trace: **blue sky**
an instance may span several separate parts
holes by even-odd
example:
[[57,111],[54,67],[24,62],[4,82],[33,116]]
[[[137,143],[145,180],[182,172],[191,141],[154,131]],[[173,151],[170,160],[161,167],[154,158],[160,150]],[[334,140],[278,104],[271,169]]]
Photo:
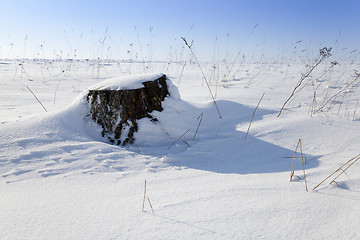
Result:
[[190,41],[194,41],[194,51],[201,60],[212,60],[241,53],[247,57],[276,56],[293,53],[295,48],[305,51],[308,56],[315,56],[320,48],[325,46],[332,47],[338,51],[342,49],[357,50],[360,46],[360,14],[360,1],[350,0],[248,0],[197,1],[129,0],[118,1],[104,0],[100,1],[52,0],[17,0],[7,1],[3,0],[1,4],[0,58],[27,57],[46,57],[107,58],[159,60],[179,60],[187,55],[181,37],[185,37]]

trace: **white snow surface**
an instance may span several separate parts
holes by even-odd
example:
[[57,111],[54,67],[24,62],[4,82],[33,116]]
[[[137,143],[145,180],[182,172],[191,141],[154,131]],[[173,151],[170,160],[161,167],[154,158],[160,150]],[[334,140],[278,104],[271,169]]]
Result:
[[[330,63],[322,63],[303,84],[304,88],[294,97],[280,117],[276,115],[306,69],[305,64],[243,64],[233,68],[238,70],[231,78],[226,67],[222,68],[225,77],[216,79],[212,64],[202,64],[222,118],[220,119],[202,74],[197,65],[187,65],[182,73],[183,64],[171,63],[110,63],[96,66],[84,61],[63,61],[50,62],[42,61],[13,61],[1,62],[0,131],[0,239],[360,239],[360,166],[357,162],[330,186],[329,180],[313,191],[314,187],[348,160],[360,153],[360,130],[358,106],[360,91],[356,84],[346,89],[347,94],[326,111],[309,115],[314,95],[313,85],[318,86],[316,102],[319,106],[326,97],[335,94],[356,77],[351,69],[360,69],[358,63],[344,63],[336,68],[330,68]],[[100,136],[101,128],[88,117],[88,104],[84,98],[87,89],[115,89],[138,86],[142,80],[160,76],[149,71],[166,73],[172,94],[163,101],[164,111],[151,113],[160,121],[154,123],[147,119],[140,120],[135,145],[124,147],[107,144]],[[300,138],[302,143],[308,189],[306,193],[300,153],[296,152],[294,181],[289,181],[294,151]],[[263,92],[264,97],[254,115],[248,137],[246,133],[255,108]],[[146,200],[142,211],[145,179],[147,183]],[[27,87],[31,89],[47,110],[45,111]]]
[[117,90],[134,89],[144,88],[143,82],[152,81],[157,79],[163,76],[165,74],[158,73],[160,74],[155,74],[151,73],[149,74],[138,74],[126,76],[120,76],[107,79],[90,87],[89,86],[89,90]]

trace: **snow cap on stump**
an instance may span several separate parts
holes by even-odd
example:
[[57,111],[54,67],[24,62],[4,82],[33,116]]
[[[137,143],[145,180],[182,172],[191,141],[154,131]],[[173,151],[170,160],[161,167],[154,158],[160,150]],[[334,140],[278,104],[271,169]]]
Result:
[[146,74],[117,78],[112,78],[97,84],[89,88],[86,99],[90,105],[90,115],[93,120],[102,127],[102,136],[107,138],[111,144],[122,145],[131,144],[135,142],[134,133],[138,131],[138,126],[137,119],[147,118],[154,122],[159,121],[150,114],[154,111],[162,111],[163,109],[161,102],[167,97],[171,96],[179,99],[179,94],[176,88],[166,76],[165,74]]

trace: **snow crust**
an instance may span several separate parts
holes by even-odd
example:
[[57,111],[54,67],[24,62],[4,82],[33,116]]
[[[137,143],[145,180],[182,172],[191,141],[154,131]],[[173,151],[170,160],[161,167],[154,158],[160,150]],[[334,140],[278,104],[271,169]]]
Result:
[[152,74],[141,74],[126,76],[121,76],[107,79],[90,87],[89,86],[89,90],[117,90],[134,89],[144,88],[143,82],[156,80],[164,75],[160,73],[156,74],[150,73]]
[[[281,117],[277,117],[278,111],[304,71],[304,64],[246,64],[237,77],[210,83],[222,116],[220,120],[200,71],[196,65],[187,66],[180,80],[181,64],[168,65],[166,71],[172,94],[163,103],[164,111],[152,113],[159,121],[154,123],[146,119],[140,121],[135,144],[124,148],[105,143],[100,136],[101,129],[87,117],[88,105],[84,98],[89,87],[112,88],[140,86],[132,80],[141,76],[146,80],[160,74],[145,74],[143,63],[131,63],[132,69],[140,69],[130,76],[115,64],[109,63],[102,71],[102,77],[113,79],[105,82],[94,76],[87,62],[61,62],[49,64],[29,61],[22,63],[27,75],[17,71],[18,62],[7,62],[0,65],[2,86],[0,90],[0,239],[359,239],[360,166],[355,164],[333,184],[325,183],[315,191],[310,190],[342,164],[359,153],[360,137],[359,113],[355,108],[360,93],[359,86],[349,89],[353,97],[324,114],[307,115],[313,99],[313,87],[309,85],[293,99]],[[330,65],[322,64],[309,81],[319,77],[329,94],[338,91],[332,80],[352,81],[354,75],[348,69],[359,68],[360,64],[344,63],[340,68],[324,73]],[[299,138],[302,143],[308,187],[310,191],[306,193],[300,154],[295,155],[295,181],[289,182],[292,159]],[[147,194],[154,210],[145,202],[145,212],[141,212],[145,178],[147,182]],[[253,111],[264,91],[265,96],[255,114],[248,137],[245,137]],[[151,71],[164,73],[164,63],[153,63]],[[47,114],[26,87],[30,88],[47,109]],[[204,69],[211,70],[213,66],[204,64]],[[174,85],[179,85],[179,93]]]

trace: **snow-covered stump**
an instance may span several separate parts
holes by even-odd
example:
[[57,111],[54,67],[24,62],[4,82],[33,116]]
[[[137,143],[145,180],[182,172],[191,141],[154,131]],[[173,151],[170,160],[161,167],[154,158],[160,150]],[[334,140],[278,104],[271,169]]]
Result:
[[98,123],[102,128],[102,136],[107,138],[111,144],[122,145],[131,144],[135,142],[134,133],[138,131],[138,127],[137,120],[144,118],[148,118],[153,122],[159,121],[150,114],[155,110],[159,111],[163,110],[161,102],[164,101],[165,97],[170,96],[166,80],[166,75],[160,74],[149,77],[122,81],[117,79],[104,82],[94,86],[93,89],[88,90],[87,100],[90,105],[90,115],[94,122]]

